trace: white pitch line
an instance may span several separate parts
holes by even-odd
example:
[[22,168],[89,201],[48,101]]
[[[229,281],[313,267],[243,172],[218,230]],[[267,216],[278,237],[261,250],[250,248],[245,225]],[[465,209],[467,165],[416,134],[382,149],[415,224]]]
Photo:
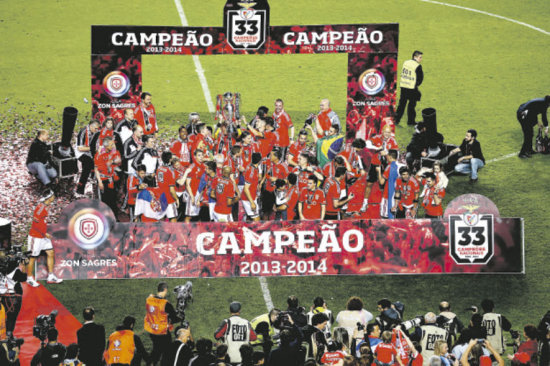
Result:
[[483,11],[471,8],[461,6],[442,2],[430,0],[419,0],[421,1],[429,3],[447,6],[478,13],[493,17],[511,22],[520,25],[524,26],[544,34],[546,35],[550,35],[550,32],[527,23],[522,22],[496,14]]
[[518,155],[519,153],[520,152],[515,152],[513,153],[512,153],[488,160],[486,163],[492,163],[507,159]]
[[267,282],[265,277],[258,277],[260,284],[265,303],[266,303],[267,309],[269,311],[271,311],[274,307],[274,306],[270,293]]
[[[204,97],[208,107],[210,113],[215,113],[215,107],[213,103],[211,95],[205,75],[204,70],[197,55],[193,55],[192,58],[195,65],[195,70],[198,75],[201,86],[203,90]],[[182,26],[187,27],[188,23],[180,0],[174,0],[176,6],[179,14]]]

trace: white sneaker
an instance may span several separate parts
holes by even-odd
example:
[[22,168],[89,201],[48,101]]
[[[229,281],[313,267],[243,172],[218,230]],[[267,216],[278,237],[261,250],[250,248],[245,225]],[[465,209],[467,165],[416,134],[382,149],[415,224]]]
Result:
[[58,278],[52,273],[48,274],[47,283],[52,284],[57,284],[63,282],[63,280]]
[[33,287],[39,287],[40,285],[41,284],[37,282],[34,278],[29,276],[27,279],[26,283]]

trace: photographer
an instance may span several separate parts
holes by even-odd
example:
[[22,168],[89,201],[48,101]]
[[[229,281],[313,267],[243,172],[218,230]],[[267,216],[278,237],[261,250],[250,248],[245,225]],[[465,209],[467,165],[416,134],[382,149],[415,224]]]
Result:
[[192,348],[193,350],[193,340],[190,329],[188,327],[180,326],[175,331],[176,338],[174,342],[168,347],[162,358],[161,366],[169,366],[188,365],[189,362],[193,355]]
[[172,305],[166,299],[168,288],[166,282],[160,282],[157,287],[157,295],[150,295],[146,300],[146,315],[144,319],[144,329],[149,333],[153,346],[151,357],[153,363],[157,363],[165,351],[171,344],[171,334],[172,324],[182,320],[177,315]]
[[287,298],[288,309],[286,310],[292,319],[296,326],[300,327],[304,327],[307,323],[307,317],[305,313],[305,309],[299,305],[299,301],[297,297],[292,295]]
[[353,296],[348,299],[346,306],[346,310],[341,311],[337,314],[336,321],[340,327],[345,327],[351,338],[356,333],[355,330],[358,329],[357,337],[362,339],[364,336],[364,331],[368,323],[373,319],[373,315],[363,308],[363,303],[362,299],[356,296]]
[[504,335],[502,331],[510,331],[512,326],[509,320],[504,316],[494,312],[494,302],[489,299],[484,299],[481,304],[481,306],[484,312],[482,319],[482,325],[487,331],[487,339],[499,354],[503,354],[505,349]]
[[214,334],[215,340],[220,340],[228,346],[228,353],[231,363],[237,363],[241,362],[241,356],[239,351],[240,345],[256,340],[257,336],[249,321],[240,317],[241,305],[239,302],[232,302],[229,307],[231,317],[224,319]]
[[2,331],[0,328],[0,339],[5,339],[5,336],[13,333],[18,315],[21,308],[23,291],[21,283],[27,281],[27,276],[24,261],[20,261],[16,256],[10,255],[6,255],[4,249],[0,249],[0,297],[5,313],[5,333],[3,338],[2,335]]
[[[495,359],[499,366],[504,366],[504,361],[500,355],[497,350],[495,350],[489,341],[485,340],[481,343],[476,339],[471,339],[467,347],[460,360],[460,364],[463,366],[476,366],[481,365],[482,358],[486,357],[483,353],[483,347],[487,348]],[[490,363],[490,359],[487,361]],[[472,356],[470,359],[470,355]]]
[[48,343],[35,354],[31,361],[31,366],[35,366],[39,365],[44,366],[56,366],[60,365],[63,361],[66,353],[66,349],[64,345],[57,342],[58,335],[58,331],[54,328],[50,328],[47,332]]
[[448,341],[449,333],[445,329],[438,327],[436,323],[437,317],[433,312],[427,312],[424,317],[424,324],[420,326],[416,326],[415,333],[411,336],[411,340],[415,340],[419,341],[422,347],[422,354],[424,361],[424,366],[428,365],[430,357],[434,355],[435,343],[438,340]]

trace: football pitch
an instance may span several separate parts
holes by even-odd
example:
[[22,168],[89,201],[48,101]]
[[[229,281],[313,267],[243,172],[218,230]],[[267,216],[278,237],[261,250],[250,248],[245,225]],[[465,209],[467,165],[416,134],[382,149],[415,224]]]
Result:
[[[543,0],[532,1],[444,0],[452,6],[433,1],[411,0],[381,1],[271,0],[271,25],[379,23],[399,23],[399,67],[417,49],[424,52],[423,66],[425,77],[417,112],[426,107],[437,108],[438,131],[445,135],[445,143],[460,144],[468,128],[476,129],[487,162],[476,185],[469,184],[468,177],[451,176],[444,205],[463,193],[480,193],[496,203],[502,217],[521,217],[525,219],[525,275],[396,275],[278,278],[266,278],[269,295],[277,308],[285,308],[288,295],[297,295],[302,305],[309,308],[314,297],[323,296],[334,313],[343,310],[347,299],[354,294],[363,298],[366,309],[375,314],[377,301],[385,297],[405,303],[405,319],[437,309],[438,302],[446,298],[462,320],[467,321],[471,315],[465,309],[488,297],[495,301],[497,311],[511,320],[514,329],[522,329],[525,324],[537,323],[550,306],[550,207],[549,156],[540,154],[523,160],[516,157],[523,137],[515,115],[518,106],[528,100],[550,94],[550,77],[547,71],[550,40],[550,2]],[[90,109],[90,25],[182,25],[182,17],[173,0],[131,2],[87,1],[0,1],[1,58],[0,63],[0,134],[21,130],[32,131],[41,125],[60,132],[59,116],[65,106],[73,105],[81,111],[75,131],[88,121]],[[198,57],[213,98],[226,91],[241,92],[244,113],[249,119],[260,104],[272,108],[275,98],[282,98],[297,128],[301,127],[307,114],[317,111],[320,99],[329,98],[342,119],[345,115],[347,68],[345,54],[335,55],[235,55]],[[208,122],[212,121],[192,56],[143,56],[143,90],[151,92],[162,131],[173,136],[189,112],[196,111]],[[129,314],[137,318],[136,332],[143,334],[142,320],[146,295],[155,291],[158,279],[142,280],[101,280],[71,281],[47,287],[80,321],[83,306],[94,305],[98,322],[105,324],[108,334]],[[194,336],[211,338],[220,321],[227,315],[229,302],[236,300],[243,304],[243,316],[249,319],[267,311],[265,292],[257,278],[193,279],[195,300],[186,313]],[[221,26],[224,0],[182,0],[184,15],[190,26]],[[413,130],[402,123],[395,132],[400,146],[407,146]],[[169,279],[169,286],[185,283],[183,279]],[[0,217],[10,217],[10,212],[0,211]],[[0,200],[17,199],[14,195]],[[141,337],[150,346],[148,337]]]

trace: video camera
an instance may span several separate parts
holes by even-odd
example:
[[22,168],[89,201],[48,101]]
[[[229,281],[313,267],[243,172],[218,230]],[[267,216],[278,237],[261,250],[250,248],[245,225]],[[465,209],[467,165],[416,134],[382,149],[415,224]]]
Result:
[[182,319],[182,326],[184,326],[184,323],[187,323],[188,328],[188,323],[184,321],[185,317],[185,310],[188,304],[193,301],[192,288],[192,284],[189,280],[185,285],[179,285],[174,288],[174,292],[176,296],[177,302],[175,309],[178,317]]
[[291,317],[291,313],[288,311],[282,311],[280,312],[279,312],[276,319],[274,323],[273,322],[274,327],[281,330],[286,328],[287,329],[292,328],[292,324],[290,321]]
[[21,244],[13,244],[10,250],[6,254],[6,255],[0,258],[0,274],[6,275],[10,273],[21,263],[27,263],[28,259],[30,255],[30,251],[23,252]]
[[35,323],[33,327],[33,336],[41,340],[43,343],[47,337],[48,330],[54,328],[55,328],[55,323],[58,312],[57,310],[53,310],[48,316],[43,314],[39,315],[35,318]]

